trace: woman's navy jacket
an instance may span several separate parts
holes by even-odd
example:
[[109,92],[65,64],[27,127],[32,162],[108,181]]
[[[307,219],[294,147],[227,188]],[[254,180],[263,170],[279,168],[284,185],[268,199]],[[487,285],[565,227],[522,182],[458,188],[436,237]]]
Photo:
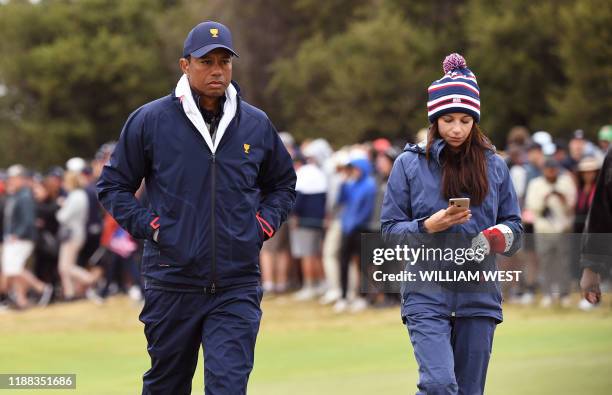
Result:
[[[381,213],[382,232],[385,239],[396,237],[419,238],[424,232],[422,223],[435,212],[448,207],[448,200],[443,197],[441,191],[441,170],[440,155],[446,144],[442,139],[436,139],[430,150],[430,161],[426,160],[425,145],[408,144],[395,162],[389,179]],[[449,246],[457,245],[456,241],[463,238],[469,240],[485,229],[498,224],[506,224],[514,233],[514,243],[506,255],[511,255],[518,250],[523,231],[518,200],[505,161],[491,150],[487,150],[486,154],[489,189],[488,195],[480,206],[470,205],[472,217],[466,224],[452,226],[442,234],[435,235],[438,244],[445,236]],[[501,294],[498,282],[473,286],[457,283],[444,284],[440,287],[419,290],[415,287],[403,287],[402,304],[402,317],[413,314],[430,314],[454,317],[487,316],[502,322]],[[460,266],[452,262],[436,262],[431,268],[447,270],[476,270],[487,271],[496,270],[495,257],[490,255],[482,263],[468,262]],[[427,267],[426,263],[420,266],[422,270]]]

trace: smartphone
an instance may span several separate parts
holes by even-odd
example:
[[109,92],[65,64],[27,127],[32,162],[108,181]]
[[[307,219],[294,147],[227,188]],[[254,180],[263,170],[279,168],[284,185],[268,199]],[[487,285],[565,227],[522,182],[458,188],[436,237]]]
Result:
[[456,212],[465,210],[469,209],[470,202],[470,198],[453,198],[449,199],[449,206],[452,210],[450,211]]

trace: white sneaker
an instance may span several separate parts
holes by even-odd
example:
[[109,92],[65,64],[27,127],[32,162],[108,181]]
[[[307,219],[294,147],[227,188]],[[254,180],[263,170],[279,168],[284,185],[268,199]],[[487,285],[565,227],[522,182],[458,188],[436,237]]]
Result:
[[313,299],[317,297],[316,292],[314,288],[310,287],[305,287],[293,295],[293,299],[296,301],[308,301]]
[[45,286],[38,302],[38,306],[39,306],[43,307],[48,305],[53,295],[54,288],[49,284],[45,285]]
[[345,312],[348,309],[349,305],[348,301],[345,299],[340,299],[334,304],[333,309],[333,311],[338,314]]
[[136,285],[132,285],[129,289],[128,291],[128,295],[131,300],[136,301],[140,301],[142,298],[142,293],[140,289],[141,288]]
[[583,298],[579,303],[578,306],[579,309],[583,311],[590,311],[596,308],[597,306],[592,304],[587,300]]
[[367,301],[365,299],[361,298],[356,298],[350,305],[349,311],[352,313],[357,313],[367,309],[368,305]]
[[327,283],[324,281],[320,281],[314,288],[314,290],[316,294],[316,297],[321,297],[327,292],[328,288]]
[[333,303],[337,301],[341,297],[341,293],[339,290],[335,289],[329,289],[321,298],[318,302],[322,305],[328,305]]
[[86,298],[96,304],[100,305],[104,303],[104,299],[100,296],[98,294],[93,288],[88,288],[85,293]]
[[275,288],[275,284],[272,282],[264,282],[262,286],[263,288],[264,293],[267,294],[274,292]]
[[553,299],[551,295],[546,295],[544,296],[543,296],[539,303],[540,307],[547,308],[551,307],[553,303]]

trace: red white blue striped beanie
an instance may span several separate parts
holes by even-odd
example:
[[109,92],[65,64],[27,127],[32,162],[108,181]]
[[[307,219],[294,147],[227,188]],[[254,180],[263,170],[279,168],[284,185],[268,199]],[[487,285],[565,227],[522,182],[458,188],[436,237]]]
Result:
[[477,124],[480,119],[480,106],[479,89],[475,75],[467,67],[465,59],[460,55],[456,53],[452,53],[446,57],[443,63],[444,76],[440,79],[433,82],[428,89],[428,119],[432,124],[441,116],[448,113],[465,113],[472,116]]

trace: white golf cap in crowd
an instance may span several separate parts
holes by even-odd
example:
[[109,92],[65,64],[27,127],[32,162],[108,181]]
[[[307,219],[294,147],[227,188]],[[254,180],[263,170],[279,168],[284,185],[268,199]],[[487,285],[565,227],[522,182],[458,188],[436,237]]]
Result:
[[81,172],[87,167],[87,163],[86,162],[83,158],[77,157],[73,157],[66,162],[66,168],[68,171],[77,172]]

